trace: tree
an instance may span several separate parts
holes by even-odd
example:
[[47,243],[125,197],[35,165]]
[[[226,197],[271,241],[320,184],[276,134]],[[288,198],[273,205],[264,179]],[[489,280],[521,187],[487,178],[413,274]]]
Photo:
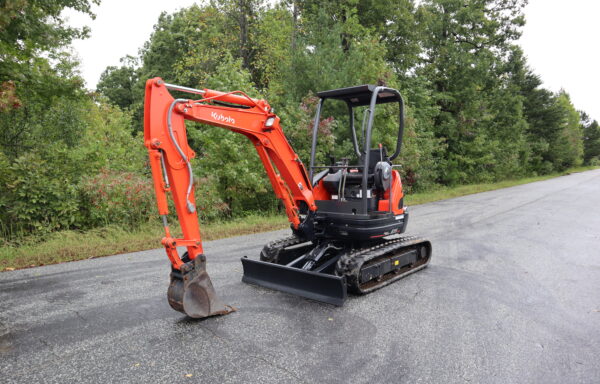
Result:
[[[86,37],[88,30],[69,27],[59,15],[67,6],[91,15],[90,7],[99,0],[13,0],[0,3],[0,229],[14,233],[72,228],[85,229],[115,221],[132,228],[154,212],[151,189],[142,144],[143,104],[146,79],[159,76],[166,81],[192,87],[247,91],[252,97],[266,98],[281,118],[282,126],[294,149],[306,163],[310,153],[312,128],[318,91],[367,83],[383,84],[400,89],[406,103],[406,123],[403,149],[399,159],[405,189],[426,190],[440,184],[483,182],[530,174],[543,174],[585,163],[600,164],[600,129],[597,122],[576,110],[566,92],[551,92],[528,65],[523,51],[515,45],[524,21],[522,11],[526,0],[323,0],[282,0],[276,3],[259,0],[211,0],[168,14],[161,14],[150,37],[136,57],[125,56],[119,66],[107,67],[93,94],[86,91],[78,72],[78,64],[64,48],[74,38]],[[257,156],[246,138],[221,129],[188,122],[188,139],[198,155],[193,161],[199,199],[199,213],[203,219],[217,219],[278,206]],[[352,151],[346,106],[327,101],[319,125],[319,161],[328,162],[328,154],[348,156]],[[381,105],[375,117],[373,141],[394,150],[398,121],[397,106]],[[359,125],[365,109],[355,114]],[[194,97],[175,91],[175,97]]]
[[523,111],[527,124],[526,132],[529,151],[529,158],[526,171],[538,174],[548,173],[556,170],[555,164],[556,160],[550,143],[557,143],[561,130],[560,123],[562,117],[562,111],[557,107],[556,96],[550,91],[542,88],[542,82],[539,76],[534,73],[528,65],[521,49],[513,46],[507,65],[507,75],[511,86],[521,97],[523,104]]
[[[139,141],[130,134],[131,117],[117,108],[106,106],[87,92],[78,73],[78,64],[65,48],[73,39],[87,36],[88,28],[70,28],[60,13],[67,7],[92,15],[90,10],[91,4],[98,4],[97,0],[57,0],[53,1],[31,0],[0,1],[0,113],[0,227],[3,236],[18,236],[31,233],[46,234],[54,230],[73,228],[88,228],[93,225],[90,212],[100,213],[105,208],[88,205],[84,197],[83,179],[97,175],[101,168],[107,167],[118,173],[128,172],[144,178],[144,162],[139,155],[143,153]],[[130,201],[120,192],[111,196],[116,199],[111,204],[123,207]],[[145,206],[151,206],[153,197],[149,194],[135,193],[136,197],[143,196]],[[134,195],[136,187],[119,189]],[[91,190],[105,192],[96,182]],[[121,212],[136,211],[122,208]],[[106,184],[106,188],[112,188],[114,184]],[[129,218],[126,224],[134,224]]]
[[83,80],[78,76],[77,69],[78,63],[64,50],[64,46],[70,43],[72,39],[85,37],[89,32],[87,28],[74,28],[69,26],[61,16],[61,12],[66,8],[74,9],[94,17],[91,11],[91,4],[98,4],[97,0],[63,0],[51,1],[34,0],[28,1],[16,0],[0,3],[0,82],[0,148],[8,158],[13,159],[34,146],[43,145],[51,139],[56,138],[61,141],[68,140],[64,132],[57,132],[58,128],[63,126],[45,126],[44,131],[40,128],[45,125],[42,119],[56,104],[56,100],[61,99],[68,103],[66,99],[74,100],[83,94]]
[[[215,195],[207,198],[218,199],[217,203],[206,205],[202,202],[201,213],[209,217],[219,214],[224,215],[242,215],[246,212],[253,211],[265,211],[277,208],[277,202],[271,190],[270,184],[260,160],[252,143],[244,136],[218,127],[188,123],[187,127],[191,145],[200,156],[194,160],[197,177],[206,188],[212,190]],[[250,72],[243,67],[243,62],[241,58],[234,58],[228,53],[211,76],[206,80],[206,87],[228,91],[237,90],[243,90],[252,97],[256,97],[257,93],[252,83]]]
[[429,80],[433,89],[431,98],[440,111],[433,117],[434,134],[446,144],[446,151],[439,160],[443,168],[438,181],[449,184],[492,180],[497,177],[504,177],[518,171],[526,151],[523,135],[525,127],[520,99],[514,95],[505,79],[506,73],[506,58],[523,24],[522,9],[524,2],[517,0],[472,0],[467,2],[454,0],[430,0],[422,3],[417,9],[417,20],[423,25],[421,65],[416,68],[416,74]]
[[558,94],[556,100],[556,105],[562,118],[559,120],[560,132],[555,142],[550,143],[550,149],[554,158],[555,167],[559,170],[563,170],[569,167],[581,165],[583,157],[583,149],[582,132],[580,124],[580,115],[572,104],[569,95],[562,89]]
[[584,160],[586,164],[599,165],[600,163],[600,126],[596,120],[592,120],[585,112],[581,112],[581,126],[583,134],[584,154]]
[[0,54],[3,58],[0,62],[0,82],[11,80],[17,80],[16,77],[28,76],[27,67],[33,63],[33,58],[40,59],[40,52],[56,52],[76,38],[85,38],[89,33],[89,27],[78,28],[70,27],[61,16],[61,12],[67,7],[88,14],[94,19],[95,15],[91,12],[91,4],[99,4],[99,0],[56,0],[52,1],[40,0],[13,0],[0,2]]
[[127,56],[121,59],[122,67],[108,66],[101,75],[98,83],[96,87],[97,91],[107,97],[111,103],[118,106],[123,109],[128,109],[135,102],[134,93],[134,87],[138,80],[138,72],[136,68],[136,59],[131,56]]

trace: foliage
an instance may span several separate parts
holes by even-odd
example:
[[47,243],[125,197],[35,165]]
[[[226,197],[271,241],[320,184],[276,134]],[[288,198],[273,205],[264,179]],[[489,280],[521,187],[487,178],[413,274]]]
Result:
[[557,141],[550,146],[554,148],[554,162],[558,170],[563,170],[570,167],[581,165],[583,158],[583,145],[581,128],[580,123],[580,116],[570,101],[568,94],[562,90],[558,95],[557,100],[557,107],[561,110],[560,133]]
[[75,38],[85,38],[89,33],[89,27],[75,28],[69,26],[60,14],[66,7],[94,16],[91,12],[91,4],[98,4],[100,0],[11,0],[0,2],[0,52],[2,59],[0,63],[0,82],[17,78],[21,80],[33,75],[26,70],[37,61],[44,61],[39,52],[55,53]]
[[586,164],[595,165],[600,165],[600,126],[596,120],[592,120],[586,113],[581,113],[581,126],[583,134],[584,154],[584,160]]
[[[140,228],[155,216],[147,159],[142,143],[144,81],[157,75],[172,83],[226,91],[239,90],[269,101],[279,116],[288,140],[306,164],[309,160],[312,129],[318,91],[367,83],[387,85],[401,90],[407,108],[403,150],[397,160],[408,192],[423,192],[460,184],[481,183],[547,174],[582,164],[600,163],[600,129],[597,122],[575,109],[567,93],[546,90],[516,43],[521,32],[525,0],[332,0],[316,1],[212,0],[159,16],[153,32],[137,56],[124,56],[120,66],[109,66],[102,74],[94,93],[87,92],[78,73],[78,63],[65,48],[72,39],[85,37],[89,30],[68,27],[60,13],[67,7],[92,15],[90,9],[98,0],[14,0],[0,4],[0,229],[6,238],[65,229],[85,230],[112,223],[131,229]],[[199,218],[212,221],[280,209],[257,155],[247,138],[214,127],[188,123],[188,138],[198,156],[193,161]],[[354,154],[346,105],[327,100],[319,122],[318,163]],[[396,107],[389,105],[376,109],[373,144],[382,143],[390,152],[394,150],[399,121]],[[359,137],[364,108],[355,112]]]
[[2,228],[9,234],[22,231],[47,233],[55,230],[68,228],[77,221],[79,214],[79,208],[77,202],[77,189],[68,173],[52,166],[53,161],[59,162],[66,154],[66,150],[53,152],[54,158],[45,158],[33,151],[19,157],[9,166],[3,169],[2,179],[6,180],[6,184],[2,185],[2,199],[0,203],[2,210]]
[[120,59],[123,64],[121,67],[110,66],[105,69],[101,75],[96,88],[98,92],[107,97],[110,102],[118,106],[122,109],[127,109],[135,102],[133,91],[134,86],[138,81],[138,74],[136,68],[136,59],[130,56]]
[[148,217],[155,215],[154,190],[146,178],[134,173],[113,171],[107,169],[103,169],[98,173],[92,176],[85,176],[80,183],[81,189],[82,207],[87,225],[91,227],[104,226],[115,223],[120,223],[133,230],[148,221]]
[[[139,221],[133,220],[130,216],[141,217],[143,211],[122,215],[97,211],[90,208],[89,199],[92,194],[89,180],[102,180],[106,168],[125,176],[133,174],[150,187],[145,167],[146,159],[141,142],[129,134],[131,117],[117,108],[95,103],[91,100],[76,101],[70,100],[57,100],[50,111],[36,119],[37,126],[30,131],[32,149],[15,152],[5,150],[0,167],[0,225],[7,237],[22,232],[48,233],[55,230],[70,228],[89,228],[106,222],[102,218],[129,226],[139,225]],[[128,195],[128,189],[116,189],[109,195],[110,199],[122,200],[132,198],[134,204],[138,196]],[[146,222],[151,216],[145,215]]]
[[[270,183],[266,175],[261,162],[252,144],[247,138],[213,126],[198,125],[195,130],[192,125],[188,123],[192,146],[198,149],[199,156],[196,162],[196,172],[208,189],[212,187],[210,199],[219,199],[207,205],[203,200],[207,200],[207,194],[199,194],[199,203],[205,207],[201,211],[206,217],[214,218],[222,214],[230,215],[233,211],[242,214],[247,211],[257,211],[275,209],[277,203],[271,191]],[[206,87],[227,91],[242,90],[252,96],[256,96],[257,92],[254,88],[250,79],[250,73],[242,67],[242,60],[233,58],[230,53],[226,53],[222,61],[215,69],[214,74],[206,79]]]

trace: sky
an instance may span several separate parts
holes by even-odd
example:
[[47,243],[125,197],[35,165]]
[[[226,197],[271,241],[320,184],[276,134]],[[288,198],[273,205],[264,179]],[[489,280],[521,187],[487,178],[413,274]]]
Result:
[[[600,0],[531,0],[525,9],[526,23],[519,43],[523,48],[528,59],[529,64],[541,78],[545,87],[553,91],[564,89],[568,92],[576,108],[585,111],[595,119],[600,120],[600,103],[597,95],[600,91],[600,27],[598,23],[600,12]],[[91,29],[91,37],[84,40],[78,40],[73,43],[74,50],[81,60],[81,72],[89,88],[95,88],[101,73],[109,65],[119,66],[119,59],[127,54],[135,56],[144,43],[148,39],[159,16],[162,11],[172,12],[197,2],[192,0],[102,0],[101,6],[94,6],[95,20],[75,12],[65,12],[70,24],[76,26],[88,25]]]
[[67,18],[70,25],[78,27],[88,25],[92,30],[89,38],[82,40],[75,40],[72,45],[74,49],[74,53],[78,55],[81,61],[81,73],[86,82],[88,88],[94,89],[104,69],[109,65],[120,66],[120,58],[128,55],[137,56],[138,51],[149,38],[161,12],[165,11],[170,13],[189,6],[197,2],[193,0],[101,0],[100,6],[93,6],[92,11],[97,17],[93,20],[87,15],[67,9],[63,14]]
[[594,118],[600,121],[600,43],[600,25],[597,20],[600,15],[600,0],[531,0],[525,10],[526,22],[520,42],[528,59],[530,67],[540,76],[546,87],[554,91],[565,89],[577,109],[585,111]]

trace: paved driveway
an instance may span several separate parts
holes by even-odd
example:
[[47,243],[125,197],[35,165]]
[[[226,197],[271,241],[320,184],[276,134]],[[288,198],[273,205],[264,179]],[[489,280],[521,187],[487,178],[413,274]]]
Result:
[[241,255],[256,257],[263,244],[289,231],[278,231],[205,243],[210,275],[220,297],[240,310],[228,316],[193,321],[170,309],[166,301],[168,262],[162,250],[147,251],[0,274],[0,382],[127,382],[284,383],[297,382],[360,383],[397,382],[450,383],[600,383],[600,169],[535,183],[412,207],[408,232],[430,237],[435,251],[429,268],[365,297],[350,297],[344,307],[335,307],[241,283]]

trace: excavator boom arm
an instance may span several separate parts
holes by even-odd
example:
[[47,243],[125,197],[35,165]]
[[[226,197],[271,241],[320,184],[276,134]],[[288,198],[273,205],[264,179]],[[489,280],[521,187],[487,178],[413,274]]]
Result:
[[[172,265],[167,298],[172,308],[195,318],[226,314],[236,310],[219,300],[206,270],[206,258],[203,251],[194,193],[196,184],[191,162],[196,154],[188,144],[185,120],[218,127],[246,136],[255,147],[276,195],[283,203],[294,233],[291,237],[268,243],[261,252],[259,261],[242,257],[243,276],[242,281],[341,306],[346,298],[348,287],[357,293],[367,293],[426,267],[431,257],[431,245],[428,240],[410,236],[398,237],[406,228],[408,213],[402,203],[403,193],[399,172],[392,170],[391,159],[399,154],[403,129],[403,101],[397,90],[370,85],[343,88],[319,93],[320,105],[328,98],[345,101],[350,107],[369,105],[371,116],[366,125],[365,148],[358,165],[351,165],[344,161],[331,166],[312,182],[303,164],[288,142],[281,128],[279,119],[265,100],[254,99],[239,91],[223,92],[207,89],[194,89],[165,83],[161,78],[147,80],[145,100],[144,141],[148,150],[158,208],[165,228],[165,236],[162,241]],[[400,106],[400,124],[396,152],[389,159],[382,145],[375,149],[371,149],[371,132],[376,103],[398,102]],[[167,222],[169,193],[174,204],[183,236],[177,239],[172,236]],[[169,90],[197,95],[198,99],[174,98]],[[313,159],[319,118],[317,111],[313,133]],[[179,246],[188,248],[186,253],[179,257]],[[317,201],[321,209],[317,212]]]
[[[145,145],[148,149],[159,214],[162,218],[166,234],[162,241],[174,269],[180,269],[184,263],[177,253],[176,246],[186,246],[189,260],[193,260],[203,253],[194,194],[194,179],[190,160],[196,156],[188,144],[185,119],[227,129],[245,136],[252,142],[264,167],[277,197],[281,199],[293,228],[297,229],[302,225],[299,209],[300,204],[305,205],[310,212],[316,210],[312,189],[305,167],[286,139],[278,119],[266,101],[251,98],[239,91],[226,93],[207,89],[200,90],[167,84],[160,78],[153,78],[146,82],[144,133]],[[182,239],[176,239],[171,236],[167,220],[168,211],[167,196],[168,192],[172,196],[183,235]],[[174,99],[168,89],[198,94],[203,98],[197,100]]]

